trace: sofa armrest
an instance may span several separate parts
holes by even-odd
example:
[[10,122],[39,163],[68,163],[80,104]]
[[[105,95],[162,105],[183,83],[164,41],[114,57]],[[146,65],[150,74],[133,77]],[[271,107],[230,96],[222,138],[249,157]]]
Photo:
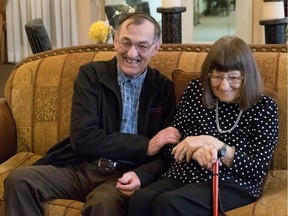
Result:
[[5,161],[12,156],[16,154],[17,150],[17,142],[16,127],[14,119],[10,109],[5,98],[0,98],[0,163],[4,162]]

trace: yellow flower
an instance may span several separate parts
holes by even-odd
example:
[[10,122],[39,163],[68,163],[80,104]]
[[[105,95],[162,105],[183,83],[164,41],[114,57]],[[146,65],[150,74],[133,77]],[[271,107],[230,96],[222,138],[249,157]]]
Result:
[[91,40],[97,43],[107,43],[112,34],[113,29],[112,28],[107,22],[103,21],[97,21],[91,24],[88,34]]

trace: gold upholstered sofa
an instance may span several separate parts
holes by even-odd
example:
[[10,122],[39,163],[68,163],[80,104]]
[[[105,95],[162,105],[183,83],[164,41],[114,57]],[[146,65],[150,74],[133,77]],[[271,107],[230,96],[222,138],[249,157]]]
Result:
[[[106,60],[116,55],[112,45],[97,45],[93,44],[52,50],[31,56],[21,61],[14,69],[6,84],[5,91],[5,98],[0,98],[0,215],[5,215],[4,194],[3,182],[9,171],[17,167],[30,165],[46,153],[51,146],[69,134],[71,99],[73,91],[72,87],[80,65],[96,60]],[[276,93],[279,107],[279,141],[274,156],[272,166],[267,179],[262,197],[254,203],[226,213],[230,216],[265,216],[287,216],[287,210],[287,45],[250,45],[255,57],[267,89]],[[151,66],[155,67],[174,81],[177,100],[190,79],[198,75],[204,59],[211,45],[199,44],[163,44],[158,54],[152,59]],[[70,216],[80,214],[83,203],[73,200],[65,200],[57,199],[45,202],[45,215]]]

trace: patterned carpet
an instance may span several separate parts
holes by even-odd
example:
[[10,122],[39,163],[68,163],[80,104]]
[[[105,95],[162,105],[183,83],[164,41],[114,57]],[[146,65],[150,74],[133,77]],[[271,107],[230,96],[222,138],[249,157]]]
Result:
[[4,97],[4,90],[6,82],[9,76],[11,71],[15,65],[16,64],[0,64],[0,98]]

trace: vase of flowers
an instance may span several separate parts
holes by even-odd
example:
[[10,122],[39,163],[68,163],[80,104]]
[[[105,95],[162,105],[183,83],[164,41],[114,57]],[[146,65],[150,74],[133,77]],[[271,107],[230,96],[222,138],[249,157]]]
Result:
[[119,21],[122,17],[129,13],[134,13],[136,10],[137,9],[136,6],[132,6],[126,3],[122,3],[119,7],[118,5],[115,11],[111,12],[113,13],[112,17],[107,14],[108,16],[110,25],[115,29],[117,28]]
[[90,38],[93,42],[100,43],[107,43],[108,41],[111,37],[113,33],[113,29],[109,24],[107,21],[99,21],[99,20],[91,24],[88,34]]
[[88,34],[90,38],[93,42],[100,43],[107,43],[109,39],[113,36],[114,30],[118,25],[120,19],[128,13],[134,13],[136,10],[136,6],[134,7],[128,4],[124,3],[122,3],[119,7],[118,5],[115,11],[115,8],[111,15],[108,15],[109,22],[107,21],[101,21],[99,20],[91,24]]
[[126,13],[134,13],[136,10],[137,9],[128,4],[124,3],[122,3],[115,12],[114,17],[117,16],[119,16]]

